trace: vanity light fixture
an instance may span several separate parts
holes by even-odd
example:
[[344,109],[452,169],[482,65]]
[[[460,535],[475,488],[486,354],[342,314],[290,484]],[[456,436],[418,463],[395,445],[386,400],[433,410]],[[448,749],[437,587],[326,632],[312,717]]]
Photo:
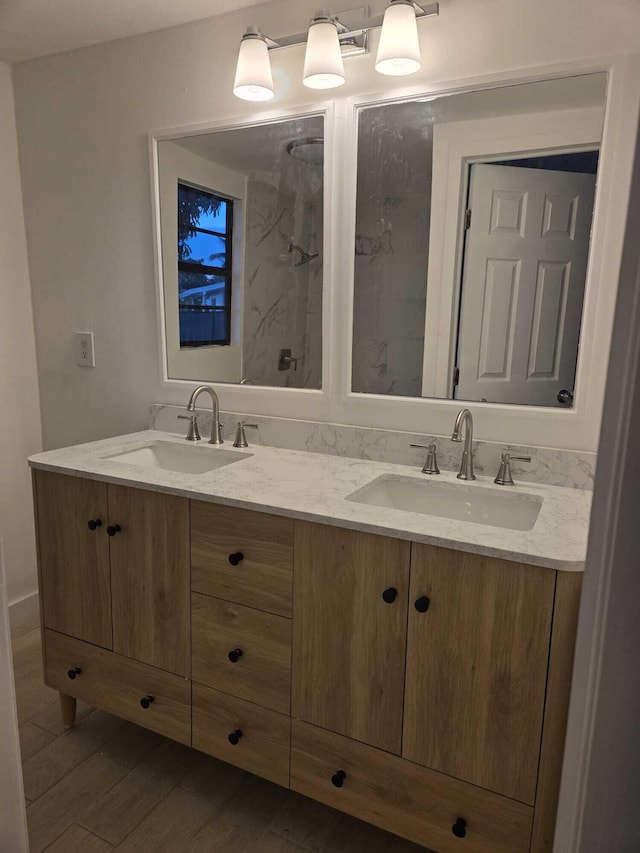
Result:
[[274,98],[274,87],[268,50],[267,39],[254,27],[249,27],[242,38],[238,58],[233,92],[238,98],[251,101],[265,101]]
[[316,89],[328,89],[337,87],[345,83],[345,77],[344,66],[338,34],[338,23],[336,19],[331,17],[326,12],[319,12],[312,20],[308,32],[303,75],[303,82],[306,87]]
[[385,12],[375,66],[376,71],[384,75],[393,76],[403,76],[415,73],[420,70],[422,62],[417,28],[416,9],[412,0],[390,0]]
[[306,44],[303,78],[304,86],[316,89],[329,89],[345,84],[344,57],[366,53],[368,49],[368,32],[372,29],[382,27],[375,67],[378,72],[385,75],[400,76],[417,72],[422,67],[416,19],[439,15],[439,6],[437,2],[422,6],[409,0],[390,0],[383,16],[349,21],[349,27],[344,22],[352,16],[349,12],[341,13],[341,19],[325,11],[318,11],[311,21],[308,33],[300,33],[273,40],[263,34],[255,27],[249,27],[242,38],[233,92],[239,98],[256,101],[269,100],[275,96],[269,57],[271,50]]

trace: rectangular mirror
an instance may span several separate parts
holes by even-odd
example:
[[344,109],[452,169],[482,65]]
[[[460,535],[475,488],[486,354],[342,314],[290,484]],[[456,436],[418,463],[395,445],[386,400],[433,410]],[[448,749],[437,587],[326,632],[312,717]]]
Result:
[[352,356],[352,392],[569,408],[572,404],[581,325],[598,160],[604,117],[606,75],[601,73],[501,87],[435,98],[423,98],[363,106],[358,109],[357,180]]
[[159,233],[161,248],[161,295],[167,378],[313,389],[322,386],[323,192],[324,116],[320,114],[166,139],[157,143]]

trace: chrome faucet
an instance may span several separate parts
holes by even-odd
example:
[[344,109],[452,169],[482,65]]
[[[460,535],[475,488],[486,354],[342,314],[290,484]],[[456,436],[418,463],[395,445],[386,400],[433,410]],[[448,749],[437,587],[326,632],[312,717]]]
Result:
[[471,412],[466,408],[459,410],[456,418],[452,435],[451,440],[455,442],[462,442],[461,434],[463,427],[465,432],[464,443],[464,448],[459,472],[456,478],[464,480],[476,480],[473,470],[473,420]]
[[219,445],[224,443],[220,433],[219,412],[219,400],[215,391],[211,386],[205,385],[201,385],[196,388],[191,395],[187,407],[187,411],[194,412],[196,402],[201,393],[207,392],[211,395],[213,413],[212,414],[212,428],[209,443]]

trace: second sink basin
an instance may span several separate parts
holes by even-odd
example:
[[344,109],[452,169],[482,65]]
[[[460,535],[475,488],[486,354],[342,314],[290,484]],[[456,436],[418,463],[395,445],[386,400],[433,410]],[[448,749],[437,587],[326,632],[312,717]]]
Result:
[[145,445],[111,455],[102,457],[106,460],[148,468],[172,471],[189,474],[202,474],[251,457],[253,454],[222,449],[216,446],[203,447],[178,445],[172,442],[153,441]]
[[497,494],[492,490],[476,486],[438,482],[430,479],[422,481],[399,475],[382,475],[358,490],[348,495],[346,499],[354,502],[444,518],[466,521],[489,526],[524,531],[532,530],[542,506],[542,500],[536,496],[519,493]]

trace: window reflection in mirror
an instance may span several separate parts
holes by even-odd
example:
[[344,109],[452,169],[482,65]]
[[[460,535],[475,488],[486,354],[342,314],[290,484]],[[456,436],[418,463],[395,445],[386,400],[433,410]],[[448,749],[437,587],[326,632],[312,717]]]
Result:
[[356,392],[546,406],[570,406],[573,398],[600,140],[603,126],[606,75],[594,74],[426,99],[367,106],[359,109],[352,368],[352,390]]
[[320,388],[322,384],[323,182],[324,116],[315,115],[158,141],[158,173],[165,345],[168,378],[299,388]]

